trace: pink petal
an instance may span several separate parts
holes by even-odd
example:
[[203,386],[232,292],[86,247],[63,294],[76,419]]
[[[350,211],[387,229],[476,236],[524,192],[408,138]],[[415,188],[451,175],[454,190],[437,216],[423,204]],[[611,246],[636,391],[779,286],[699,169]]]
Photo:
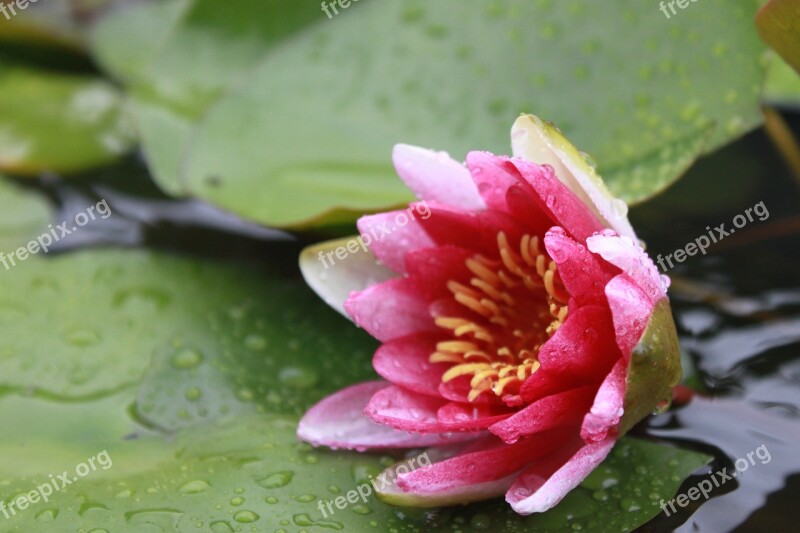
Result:
[[396,484],[391,485],[387,488],[378,488],[378,497],[388,504],[402,507],[427,508],[448,506],[481,501],[501,496],[516,479],[517,474],[513,473],[503,478],[483,482],[467,483],[456,486],[449,489],[434,493],[423,490],[416,492],[405,492]]
[[512,415],[512,412],[502,406],[482,404],[468,404],[456,402],[450,402],[439,409],[437,413],[437,417],[440,422],[447,425],[458,425],[467,429],[485,429],[495,423],[505,419]]
[[575,425],[583,419],[589,408],[596,392],[596,386],[587,386],[548,396],[537,401],[527,406],[510,417],[491,426],[489,430],[507,443],[517,442],[521,437],[527,437],[557,427],[568,425]]
[[422,200],[440,202],[468,210],[477,210],[485,208],[485,203],[478,192],[477,188],[465,166],[455,161],[446,152],[438,152],[404,144],[399,144],[394,147],[393,156],[393,161],[398,174],[410,189]]
[[408,274],[415,282],[429,300],[444,298],[452,298],[452,294],[447,287],[447,283],[452,280],[464,281],[470,278],[471,274],[466,265],[466,261],[475,254],[471,250],[448,245],[420,249],[409,252],[406,256],[406,270]]
[[515,158],[510,160],[508,164],[518,170],[523,180],[532,187],[539,207],[552,219],[565,229],[577,240],[582,242],[595,233],[604,229],[601,223],[587,206],[579,200],[569,188],[558,180],[554,174],[552,167],[546,165],[542,166],[520,159]]
[[[410,220],[408,210],[387,212],[361,217],[357,224],[361,237],[368,247],[371,253],[389,268],[400,274],[404,273],[404,255],[412,249],[433,246],[432,241],[423,228],[429,219],[423,220],[420,214],[412,207],[411,213],[415,213],[415,220]],[[423,210],[422,215],[429,211]]]
[[517,183],[508,190],[506,199],[509,211],[513,217],[517,219],[526,228],[526,233],[539,236],[543,235],[552,227],[556,224],[556,220],[550,218],[550,216],[540,208],[535,193],[527,183],[523,184]]
[[596,306],[585,306],[571,312],[565,322],[543,346],[539,353],[540,369],[545,369],[550,373],[561,376],[575,384],[586,384],[601,381],[608,373],[621,355],[617,348],[611,315],[607,308]]
[[603,441],[582,446],[564,446],[560,452],[534,465],[518,477],[506,495],[506,500],[518,514],[526,515],[537,512],[543,512],[555,506],[574,488],[584,480],[607,456],[615,444],[615,439],[609,438]]
[[390,341],[381,345],[376,352],[373,359],[373,366],[376,372],[387,380],[408,390],[431,396],[439,397],[438,387],[441,382],[441,375],[452,365],[444,363],[429,363],[429,357],[434,352],[438,337],[430,335],[416,335]]
[[[531,403],[547,396],[555,394],[575,387],[573,380],[570,376],[561,375],[555,372],[549,371],[545,368],[541,368],[525,380],[521,387],[519,396],[523,399],[525,403]],[[599,387],[600,380],[599,378],[596,383]]]
[[544,240],[546,250],[557,266],[559,275],[565,287],[575,301],[578,306],[591,305],[606,305],[606,300],[604,289],[609,280],[619,271],[615,268],[602,261],[594,255],[583,245],[570,238],[562,228],[554,227],[546,233]]
[[639,341],[646,328],[653,310],[654,306],[639,285],[625,274],[621,274],[610,280],[605,289],[606,294],[612,314],[617,345],[626,360],[630,357],[632,351]]
[[587,442],[597,442],[603,440],[617,427],[624,412],[624,399],[626,387],[627,365],[625,359],[620,359],[606,378],[597,393],[590,411],[585,417],[581,429],[581,437]]
[[484,499],[498,495],[508,488],[514,474],[536,459],[543,457],[552,452],[560,446],[566,437],[565,433],[556,431],[521,440],[515,444],[505,444],[496,439],[477,441],[470,448],[451,458],[398,476],[397,485],[405,492],[437,500],[437,504],[450,503],[463,503]]
[[337,392],[319,402],[306,413],[298,425],[297,437],[316,446],[322,445],[337,448],[355,449],[361,451],[371,448],[406,448],[442,445],[459,441],[460,436],[454,436],[432,434],[422,435],[399,431],[377,424],[362,414],[364,407],[373,395],[391,385],[381,380],[354,385]]
[[514,172],[509,170],[503,163],[509,158],[494,155],[488,152],[473,151],[466,156],[466,164],[477,188],[486,205],[491,209],[507,212],[508,208],[506,198],[509,188],[516,184],[518,180]]
[[644,250],[636,243],[626,236],[621,237],[613,234],[605,234],[588,237],[587,244],[589,249],[620,269],[638,284],[653,305],[666,296],[667,285],[660,275],[653,262]]
[[477,397],[474,401],[470,402],[468,396],[471,390],[471,383],[472,376],[467,375],[457,377],[446,383],[439,384],[439,392],[442,397],[448,400],[460,403],[471,404],[480,404],[499,403],[499,399],[494,395],[483,394]]
[[439,246],[450,245],[486,254],[492,254],[496,249],[496,230],[485,225],[478,213],[466,212],[440,205],[431,206],[432,215],[428,222],[423,227],[432,242]]
[[439,330],[431,317],[424,297],[412,281],[406,278],[397,278],[351,294],[344,304],[345,310],[354,322],[380,341],[385,342],[420,332],[434,332]]
[[438,411],[448,402],[444,399],[415,394],[400,387],[392,386],[377,392],[371,399],[363,412],[375,422],[401,430],[422,433],[441,433],[463,431],[471,431],[475,429],[480,429],[480,424],[472,424],[456,422],[452,423],[441,423],[438,418]]
[[616,229],[618,233],[627,235],[635,239],[635,234],[626,216],[628,207],[620,200],[613,197],[595,171],[586,161],[584,157],[562,134],[557,128],[532,115],[523,115],[518,118],[512,129],[513,155],[541,165],[548,164],[553,167],[555,174],[583,203],[587,205],[604,225]]

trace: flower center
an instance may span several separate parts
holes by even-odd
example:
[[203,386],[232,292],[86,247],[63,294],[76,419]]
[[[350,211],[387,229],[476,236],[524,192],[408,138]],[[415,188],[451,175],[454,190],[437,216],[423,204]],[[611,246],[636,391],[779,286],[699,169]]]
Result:
[[445,383],[462,376],[471,376],[468,400],[473,401],[486,392],[500,397],[517,394],[522,383],[539,368],[538,353],[540,348],[560,326],[567,317],[568,294],[562,283],[555,264],[546,253],[540,250],[538,237],[526,235],[521,238],[517,248],[511,246],[504,232],[497,234],[498,258],[488,258],[478,253],[467,260],[465,265],[473,275],[467,286],[451,279],[447,285],[455,301],[463,307],[464,313],[460,316],[441,316],[436,318],[436,325],[452,332],[453,339],[437,343],[436,350],[428,359],[433,363],[445,362],[454,365],[441,376]]

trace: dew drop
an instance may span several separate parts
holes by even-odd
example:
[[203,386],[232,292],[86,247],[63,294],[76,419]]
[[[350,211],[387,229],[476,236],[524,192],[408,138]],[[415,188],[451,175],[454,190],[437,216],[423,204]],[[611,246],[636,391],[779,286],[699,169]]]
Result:
[[287,485],[291,482],[294,472],[292,471],[279,471],[281,472],[276,472],[264,478],[257,482],[259,486],[270,489],[282,487]]
[[598,168],[597,167],[597,164],[594,158],[589,154],[585,152],[580,152],[580,154],[585,163],[590,167],[594,169]]
[[623,511],[630,512],[635,512],[641,509],[637,502],[630,498],[622,498],[620,501],[620,507]]
[[319,380],[317,372],[312,369],[299,367],[286,367],[281,370],[278,377],[280,382],[294,388],[305,389],[313,387]]
[[233,533],[234,529],[228,523],[224,521],[215,521],[209,525],[210,529],[213,533]]
[[293,520],[296,525],[303,527],[316,526],[331,529],[340,530],[344,529],[344,525],[338,522],[330,520],[318,520],[316,521],[312,520],[308,514],[303,513],[301,514],[297,514],[293,516]]
[[199,388],[195,387],[190,387],[185,392],[185,396],[186,400],[190,401],[194,401],[198,400],[201,396],[202,392]]
[[623,217],[627,216],[629,208],[625,201],[617,198],[612,201],[612,209],[615,215],[619,217]]
[[352,511],[356,513],[361,515],[365,515],[369,514],[373,512],[371,508],[368,506],[364,504],[358,504],[352,507]]
[[491,519],[489,515],[481,513],[479,513],[470,518],[470,526],[476,529],[488,529],[491,525]]
[[192,480],[182,485],[178,490],[178,492],[186,494],[194,494],[201,493],[205,491],[210,487],[208,483],[202,480]]
[[252,511],[247,510],[243,510],[238,512],[233,516],[234,520],[240,523],[250,523],[254,522],[259,519],[259,515]]
[[79,329],[69,332],[66,337],[66,340],[70,345],[78,347],[87,347],[96,344],[100,341],[100,337],[95,331],[84,329]]
[[184,349],[174,355],[171,361],[172,366],[177,369],[190,369],[195,367],[200,364],[202,360],[202,356],[198,351],[191,349]]
[[58,509],[46,509],[37,513],[35,516],[36,521],[45,523],[54,521],[58,515],[59,512]]
[[251,334],[244,339],[244,343],[247,348],[256,351],[263,351],[267,346],[267,340],[263,337],[259,335],[255,334]]
[[242,388],[237,391],[236,395],[238,399],[244,402],[251,402],[254,398],[254,393],[250,389],[246,388]]

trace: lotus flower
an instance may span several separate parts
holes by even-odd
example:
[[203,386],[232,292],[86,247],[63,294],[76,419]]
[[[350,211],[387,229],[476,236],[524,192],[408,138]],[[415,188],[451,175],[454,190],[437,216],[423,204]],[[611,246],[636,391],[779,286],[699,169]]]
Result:
[[[369,253],[348,258],[322,272],[316,254],[338,243],[312,247],[301,256],[301,266],[308,282],[321,296],[381,342],[372,364],[383,379],[354,385],[329,396],[308,411],[299,424],[298,437],[315,445],[358,450],[427,447],[437,462],[396,476],[396,484],[379,489],[379,497],[392,504],[426,507],[475,501],[503,495],[517,513],[527,514],[549,510],[606,458],[617,440],[637,422],[667,401],[680,376],[677,338],[666,293],[668,283],[644,251],[626,217],[626,204],[612,197],[590,164],[553,126],[533,116],[521,116],[512,129],[513,158],[472,151],[463,166],[445,154],[400,144],[392,157],[398,174],[424,203],[411,204],[409,210],[365,216],[357,223],[362,235],[373,235]],[[426,219],[408,217],[425,206]]]

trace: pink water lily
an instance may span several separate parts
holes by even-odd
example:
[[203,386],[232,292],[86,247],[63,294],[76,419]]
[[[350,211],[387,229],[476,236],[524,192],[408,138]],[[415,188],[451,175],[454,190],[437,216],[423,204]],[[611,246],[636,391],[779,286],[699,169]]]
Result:
[[357,226],[363,235],[380,226],[383,237],[370,243],[369,250],[381,265],[355,259],[343,262],[321,277],[307,264],[303,270],[310,284],[331,304],[339,307],[348,285],[335,281],[337,268],[356,281],[342,306],[348,316],[382,343],[374,356],[373,367],[383,379],[354,385],[327,397],[307,412],[298,426],[298,437],[315,445],[362,450],[434,446],[438,462],[398,476],[396,485],[382,491],[382,499],[400,505],[435,506],[474,501],[502,495],[520,515],[544,511],[555,505],[605,459],[619,437],[667,397],[680,375],[676,337],[666,294],[667,284],[639,243],[627,219],[625,204],[613,198],[582,155],[553,127],[532,116],[522,116],[512,129],[513,158],[471,151],[464,166],[441,153],[404,145],[396,146],[393,159],[399,175],[424,203],[430,217],[409,220],[397,211],[362,217]]

